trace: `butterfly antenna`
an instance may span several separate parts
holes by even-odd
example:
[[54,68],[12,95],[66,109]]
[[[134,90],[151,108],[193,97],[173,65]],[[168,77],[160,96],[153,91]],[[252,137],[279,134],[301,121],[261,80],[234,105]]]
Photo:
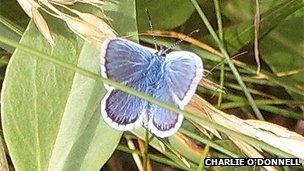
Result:
[[152,32],[153,42],[156,50],[158,50],[158,48],[156,42],[156,38],[153,31],[153,28],[151,16],[149,11],[146,7],[145,11],[146,9],[146,13],[148,18],[151,34]]
[[174,48],[174,47],[182,42],[192,35],[194,33],[200,32],[199,31],[199,29],[195,29],[197,30],[194,30],[183,38],[171,45],[170,47],[163,51],[164,54],[168,52],[169,50]]

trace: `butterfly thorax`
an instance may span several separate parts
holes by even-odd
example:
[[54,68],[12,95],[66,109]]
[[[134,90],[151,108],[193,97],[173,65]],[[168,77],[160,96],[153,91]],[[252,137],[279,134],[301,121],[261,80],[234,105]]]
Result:
[[164,70],[165,58],[162,56],[155,55],[153,59],[150,62],[148,67],[147,68],[145,75],[147,81],[147,85],[149,88],[150,89],[158,89],[159,82],[161,82],[164,78]]

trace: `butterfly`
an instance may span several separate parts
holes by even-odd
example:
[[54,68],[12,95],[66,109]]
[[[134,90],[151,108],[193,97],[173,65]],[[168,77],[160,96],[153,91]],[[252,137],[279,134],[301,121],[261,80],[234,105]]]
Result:
[[[101,51],[101,58],[100,67],[102,76],[118,82],[159,99],[170,103],[183,110],[186,104],[190,101],[195,91],[197,86],[203,75],[203,64],[199,56],[191,52],[185,51],[174,51],[166,54],[164,50],[157,51],[140,45],[128,40],[120,38],[112,38],[104,41]],[[145,127],[152,133],[158,137],[162,138],[170,136],[177,132],[183,121],[183,114],[178,114],[142,99],[116,89],[114,87],[104,84],[107,91],[101,102],[101,114],[106,123],[115,129],[124,131],[133,129],[135,127],[142,124]]]

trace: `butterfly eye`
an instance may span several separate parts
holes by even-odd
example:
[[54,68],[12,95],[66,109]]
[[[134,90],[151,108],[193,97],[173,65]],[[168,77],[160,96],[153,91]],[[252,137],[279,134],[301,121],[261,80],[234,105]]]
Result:
[[166,57],[166,53],[162,53],[160,56],[164,58]]

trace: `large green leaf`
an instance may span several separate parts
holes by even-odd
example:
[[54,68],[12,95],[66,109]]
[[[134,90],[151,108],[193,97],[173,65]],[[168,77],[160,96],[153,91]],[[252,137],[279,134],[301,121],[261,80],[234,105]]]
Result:
[[146,9],[148,9],[151,15],[152,23],[153,27],[159,29],[167,29],[174,28],[181,25],[182,24],[190,17],[194,10],[194,8],[190,1],[186,0],[152,0],[154,1],[148,0],[137,0],[137,18],[139,31],[145,31],[150,30],[150,28],[148,18],[146,13]]
[[[298,70],[299,72],[290,76],[285,76],[284,80],[290,82],[296,83],[295,87],[303,87],[304,83],[303,71],[304,65],[303,61],[304,59],[304,33],[303,35],[304,21],[303,19],[304,15],[304,7],[289,17],[268,34],[260,43],[261,55],[265,62],[269,65],[273,72],[278,73],[283,72],[287,73]],[[304,96],[297,95],[293,93],[291,94],[298,98],[304,99]]]
[[[256,2],[254,1],[234,0],[229,0],[222,3],[221,4],[222,13],[224,14],[226,18],[230,19],[232,23],[237,23],[249,20],[253,22],[256,8]],[[260,13],[263,13],[267,11],[271,8],[282,3],[286,2],[286,0],[260,0],[259,3],[259,7]]]
[[[122,133],[111,128],[100,118],[100,103],[101,99],[106,92],[101,83],[57,66],[17,49],[11,59],[7,71],[2,93],[2,121],[4,134],[13,163],[17,170],[98,170],[108,159],[115,149],[120,139]],[[71,63],[90,71],[99,73],[100,52],[91,45],[79,38],[62,26],[62,22],[49,20],[48,21],[55,39],[55,46],[51,47],[38,31],[32,22],[29,26],[21,39],[21,43],[53,56],[68,63]],[[136,23],[135,1],[129,0],[118,4],[114,9],[118,14],[122,10],[126,10],[124,14],[130,18]],[[133,23],[129,30],[119,30],[120,34],[124,34],[137,32],[137,25]],[[117,21],[115,24],[121,28],[126,23]]]
[[[93,80],[59,67],[51,63],[42,60],[22,51],[17,49],[14,53],[8,66],[2,92],[2,122],[5,139],[14,165],[17,170],[76,170],[80,169],[85,170],[98,170],[107,160],[114,150],[120,139],[121,133],[110,128],[104,123],[100,116],[100,101],[105,92],[103,85]],[[29,25],[21,40],[21,43],[43,52],[54,55],[54,57],[79,66],[96,73],[99,73],[99,52],[88,44],[70,32],[68,32],[66,27],[63,27],[61,22],[52,22],[50,21],[55,38],[55,45],[52,49],[33,24]]]
[[[260,37],[264,36],[276,26],[284,20],[290,15],[296,11],[304,6],[304,1],[302,0],[285,0],[281,3],[276,5],[270,6],[272,7],[261,15],[261,20]],[[254,24],[252,20],[248,20],[243,22],[239,24],[228,28],[224,30],[225,40],[227,44],[228,51],[233,54],[233,53],[237,52],[240,48],[245,46],[247,44],[252,42],[254,37]]]
[[[280,0],[276,1],[271,0],[267,1],[259,1],[262,15],[262,26],[260,33],[262,38],[260,41],[260,48],[261,56],[270,67],[274,73],[287,72],[297,70],[301,70],[304,66],[302,61],[304,56],[304,35],[302,29],[304,26],[304,12],[303,8],[304,4],[304,0],[291,0],[293,1]],[[224,14],[234,22],[244,22],[232,28],[228,28],[226,31],[230,49],[233,53],[240,48],[242,44],[252,42],[253,38],[253,28],[254,30],[253,22],[255,1],[232,0],[227,3],[223,4]],[[288,77],[276,78],[291,85],[297,84],[295,87],[302,87],[304,81],[303,72],[299,72]],[[239,35],[243,35],[245,37],[236,36],[233,30],[237,32],[236,30],[240,30]],[[290,92],[294,97],[303,98],[303,96]],[[244,27],[247,23],[251,23],[251,27]],[[238,46],[236,41],[240,41]],[[234,48],[230,45],[236,46]],[[234,35],[237,38],[233,38]]]

